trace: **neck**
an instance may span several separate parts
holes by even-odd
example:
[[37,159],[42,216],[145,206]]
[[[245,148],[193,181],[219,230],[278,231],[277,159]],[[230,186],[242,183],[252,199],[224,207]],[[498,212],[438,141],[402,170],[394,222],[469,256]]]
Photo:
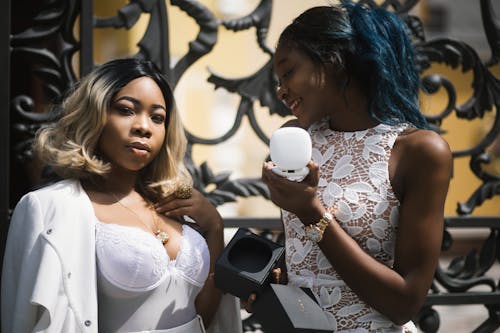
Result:
[[345,91],[337,96],[329,113],[330,121],[330,128],[333,130],[350,132],[362,130],[376,126],[379,122],[371,117],[369,110],[368,96],[364,93],[359,85],[355,81],[351,81],[348,87],[346,87]]
[[113,167],[110,173],[104,177],[100,178],[96,181],[89,185],[89,187],[96,191],[101,192],[111,192],[116,195],[123,196],[135,191],[136,184],[139,176],[139,172],[133,172],[126,170],[118,170]]
[[371,117],[368,113],[353,115],[351,110],[350,114],[345,113],[341,114],[335,112],[334,114],[330,114],[329,125],[330,129],[343,132],[348,132],[359,131],[374,127],[380,123]]

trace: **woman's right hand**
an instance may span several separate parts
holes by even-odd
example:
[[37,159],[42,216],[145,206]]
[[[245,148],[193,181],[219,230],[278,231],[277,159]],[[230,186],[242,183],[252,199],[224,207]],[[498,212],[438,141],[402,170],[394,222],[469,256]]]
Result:
[[317,188],[319,180],[319,165],[311,160],[307,165],[309,169],[309,173],[303,181],[299,182],[291,181],[283,177],[278,175],[271,170],[275,165],[271,162],[265,162],[262,169],[262,180],[267,185],[270,192],[271,201],[279,207],[296,215],[304,222],[308,222],[308,217],[317,215],[317,212],[324,211],[317,195]]
[[255,293],[251,293],[246,301],[242,300],[241,301],[241,306],[249,313],[253,313],[253,304],[256,300],[257,299],[257,295]]
[[217,232],[222,232],[223,228],[223,221],[215,206],[209,202],[207,198],[200,192],[193,188],[191,191],[191,196],[188,198],[176,198],[173,194],[161,200],[155,204],[155,208],[158,213],[171,217],[181,218],[185,215],[193,219],[203,232],[214,230]]

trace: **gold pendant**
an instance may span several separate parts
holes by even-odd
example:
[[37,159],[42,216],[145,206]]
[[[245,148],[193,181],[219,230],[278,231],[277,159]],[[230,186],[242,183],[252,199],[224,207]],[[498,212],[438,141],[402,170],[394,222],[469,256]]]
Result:
[[168,242],[169,237],[168,233],[159,229],[155,232],[155,234],[157,239],[164,245]]

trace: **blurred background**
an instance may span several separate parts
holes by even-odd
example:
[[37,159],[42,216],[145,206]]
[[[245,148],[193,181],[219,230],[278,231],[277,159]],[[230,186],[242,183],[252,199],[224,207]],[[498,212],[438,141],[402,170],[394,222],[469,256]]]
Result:
[[[243,77],[252,74],[264,65],[271,58],[258,47],[254,28],[236,33],[219,26],[218,41],[213,50],[190,67],[182,77],[175,90],[176,99],[187,129],[203,137],[209,138],[219,136],[231,127],[240,97],[221,89],[214,89],[214,85],[207,81],[211,71],[229,78]],[[491,56],[482,24],[479,1],[461,0],[421,0],[411,12],[422,19],[427,39],[444,36],[457,39],[469,44],[484,58]],[[233,138],[215,147],[194,146],[193,157],[197,165],[207,161],[214,172],[230,171],[234,177],[259,177],[262,163],[269,152],[267,146],[245,124]],[[126,56],[138,52],[137,44],[144,33],[148,18],[146,14],[130,31],[103,29],[95,32],[94,60],[100,63],[113,58]],[[473,147],[492,126],[495,113],[490,111],[483,119],[471,121],[450,117],[441,126],[448,134],[443,135],[454,151]],[[322,0],[278,0],[273,3],[272,16],[266,43],[273,48],[280,32],[293,18],[307,8],[334,2]],[[188,43],[198,34],[198,26],[188,15],[167,2],[171,29],[170,43],[173,62],[187,52]],[[456,215],[457,202],[464,201],[481,182],[471,173],[468,159],[457,158],[455,162],[454,176],[446,204],[446,215]],[[262,198],[243,198],[236,203],[227,203],[218,207],[225,216],[279,217],[279,212],[273,204]],[[221,20],[248,15],[259,4],[260,0],[199,0]],[[471,96],[472,73],[462,73],[460,68],[454,70],[445,65],[434,65],[426,72],[433,73],[442,73],[454,82],[457,92],[457,105]],[[288,119],[272,114],[256,100],[254,107],[260,123],[268,136]],[[421,95],[423,113],[432,114],[441,111],[448,101],[444,91],[430,96]],[[105,17],[115,15],[117,10],[128,2],[123,0],[94,1],[96,15]],[[496,197],[476,209],[474,215],[500,215],[500,197]],[[500,173],[500,148],[491,147],[494,158],[490,167]],[[500,76],[500,64],[491,69],[496,76]],[[500,1],[492,1],[496,11],[500,13]]]

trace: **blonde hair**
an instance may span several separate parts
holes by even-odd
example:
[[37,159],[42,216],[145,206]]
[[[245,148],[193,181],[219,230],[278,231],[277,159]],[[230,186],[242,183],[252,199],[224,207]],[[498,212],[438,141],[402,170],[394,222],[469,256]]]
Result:
[[112,99],[118,91],[131,81],[137,78],[147,76],[154,80],[161,89],[167,104],[166,136],[162,148],[154,160],[141,171],[136,189],[153,202],[173,192],[180,183],[192,184],[192,179],[184,164],[184,159],[187,142],[180,117],[176,109],[172,91],[166,79],[152,62],[133,58],[112,60],[98,67],[82,79],[69,93],[61,105],[61,118],[55,123],[41,129],[36,135],[34,149],[43,162],[52,167],[55,172],[63,178],[88,179],[95,182],[109,173],[111,168],[109,164],[101,159],[96,152],[98,141],[107,120],[107,111],[110,107]]

